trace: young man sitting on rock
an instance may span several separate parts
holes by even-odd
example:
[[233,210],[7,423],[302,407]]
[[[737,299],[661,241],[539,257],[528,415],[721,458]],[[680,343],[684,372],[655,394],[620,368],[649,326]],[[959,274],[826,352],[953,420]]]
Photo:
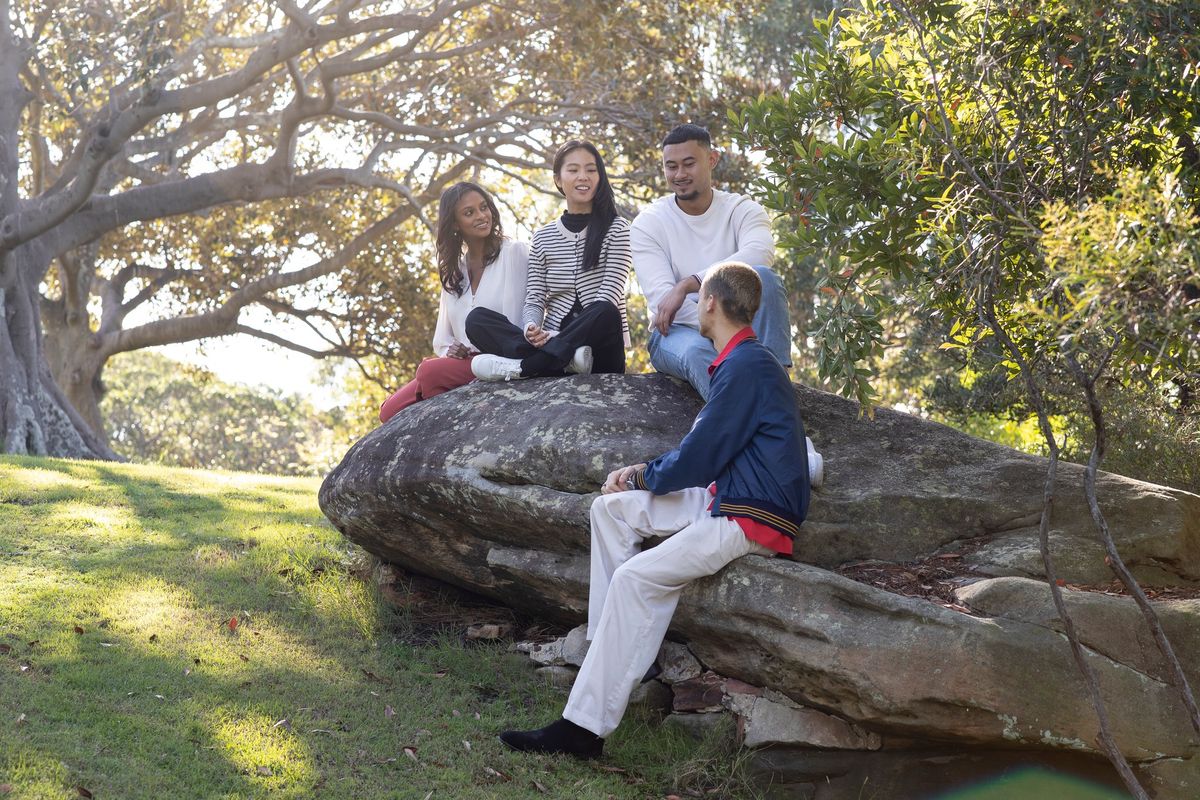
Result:
[[[810,488],[804,431],[788,374],[756,337],[750,326],[761,297],[761,283],[755,271],[745,264],[724,263],[709,270],[699,292],[699,328],[718,353],[708,369],[712,376],[710,398],[678,447],[650,462],[611,471],[591,509],[591,568],[588,628],[589,649],[560,720],[535,731],[503,731],[500,740],[516,750],[594,758],[602,753],[604,739],[618,727],[632,691],[653,664],[683,589],[694,579],[713,574],[741,555],[790,553],[809,506]],[[669,537],[651,550],[638,551],[646,537]]]
[[[706,401],[710,396],[710,365],[718,352],[699,328],[697,292],[707,271],[714,262],[742,261],[753,264],[763,286],[752,324],[763,345],[786,367],[791,367],[791,332],[786,293],[778,275],[769,268],[774,259],[774,242],[768,215],[760,204],[746,196],[713,188],[713,171],[720,158],[705,127],[686,123],[673,128],[662,141],[662,161],[665,179],[672,192],[639,212],[630,229],[633,265],[652,317],[648,347],[651,364],[659,371],[688,381]],[[823,479],[823,459],[808,442],[808,450],[813,486],[820,486]]]
[[713,188],[713,171],[722,155],[712,145],[708,130],[692,123],[674,127],[662,141],[662,162],[665,180],[672,193],[643,208],[631,225],[630,238],[634,268],[652,318],[648,348],[652,365],[659,371],[688,381],[706,401],[710,394],[709,366],[718,353],[698,328],[696,293],[708,269],[716,263],[735,261],[753,264],[762,282],[762,292],[753,325],[762,343],[785,367],[791,366],[791,330],[786,293],[778,275],[769,268],[774,259],[774,241],[767,211],[750,197]]

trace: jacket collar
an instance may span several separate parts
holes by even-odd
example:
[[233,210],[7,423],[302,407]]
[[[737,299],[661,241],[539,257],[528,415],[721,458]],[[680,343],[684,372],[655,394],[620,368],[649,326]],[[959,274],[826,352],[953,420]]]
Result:
[[751,326],[746,326],[737,332],[729,341],[720,353],[708,368],[709,375],[712,375],[715,370],[732,352],[737,346],[748,339],[756,338],[756,335]]

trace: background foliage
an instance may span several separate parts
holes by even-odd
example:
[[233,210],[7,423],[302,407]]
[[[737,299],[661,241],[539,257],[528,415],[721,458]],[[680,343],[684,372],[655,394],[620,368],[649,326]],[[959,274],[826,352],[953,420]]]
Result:
[[[794,80],[786,91],[766,93],[731,116],[745,144],[763,152],[769,174],[758,184],[762,198],[781,215],[781,246],[794,264],[810,266],[816,288],[812,328],[817,376],[865,405],[886,400],[1036,448],[1026,434],[1031,400],[1008,384],[1024,365],[1042,391],[1059,431],[1071,431],[1066,452],[1077,457],[1091,449],[1091,432],[1070,360],[1098,372],[1110,409],[1136,398],[1143,423],[1135,426],[1126,412],[1116,460],[1142,477],[1194,487],[1197,364],[1200,353],[1200,254],[1196,232],[1200,171],[1195,145],[1199,6],[1190,2],[1109,4],[1071,1],[1031,5],[1019,2],[909,3],[866,2],[821,19],[794,61]],[[1149,451],[1180,460],[1150,462]]]

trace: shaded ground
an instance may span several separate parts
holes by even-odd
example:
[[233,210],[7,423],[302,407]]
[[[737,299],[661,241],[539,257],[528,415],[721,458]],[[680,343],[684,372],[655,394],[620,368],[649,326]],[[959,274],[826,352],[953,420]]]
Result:
[[529,797],[652,798],[716,789],[717,796],[746,797],[732,759],[635,714],[610,741],[603,762],[594,764],[518,755],[503,749],[495,735],[504,727],[541,725],[558,715],[564,696],[536,679],[526,659],[507,652],[507,643],[463,642],[464,622],[508,618],[503,610],[447,601],[418,585],[393,607],[372,584],[353,577],[357,553],[328,525],[316,506],[317,481],[127,465],[0,457],[0,798],[320,797],[325,798],[525,798]]

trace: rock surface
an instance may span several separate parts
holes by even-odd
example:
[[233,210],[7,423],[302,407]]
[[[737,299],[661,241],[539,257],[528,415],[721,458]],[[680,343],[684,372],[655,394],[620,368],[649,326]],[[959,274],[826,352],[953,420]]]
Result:
[[[826,484],[816,492],[797,552],[808,564],[750,556],[686,590],[672,629],[709,669],[779,691],[796,702],[889,735],[1003,746],[1095,751],[1096,724],[1064,639],[1022,589],[1023,604],[1000,599],[1002,584],[977,585],[966,599],[986,617],[959,613],[927,601],[894,595],[826,571],[858,558],[897,562],[953,552],[985,575],[1039,577],[1035,524],[1040,510],[1045,461],[900,413],[880,409],[873,420],[859,416],[856,404],[799,386],[795,393],[810,435],[825,458]],[[587,597],[588,507],[609,468],[654,457],[679,442],[700,405],[691,389],[663,376],[589,376],[464,387],[413,406],[357,443],[321,486],[323,511],[347,536],[379,557],[545,616],[577,623],[583,619]],[[1101,476],[1101,501],[1122,552],[1138,576],[1149,585],[1191,584],[1200,580],[1200,497],[1111,475]],[[1123,752],[1141,764],[1195,763],[1198,746],[1172,688],[1164,683],[1149,651],[1102,647],[1098,611],[1092,660],[1112,709],[1116,739]],[[1073,583],[1107,582],[1111,577],[1093,533],[1082,492],[1082,467],[1062,464],[1052,528],[1060,575]],[[1200,663],[1194,630],[1179,645],[1184,662]]]

